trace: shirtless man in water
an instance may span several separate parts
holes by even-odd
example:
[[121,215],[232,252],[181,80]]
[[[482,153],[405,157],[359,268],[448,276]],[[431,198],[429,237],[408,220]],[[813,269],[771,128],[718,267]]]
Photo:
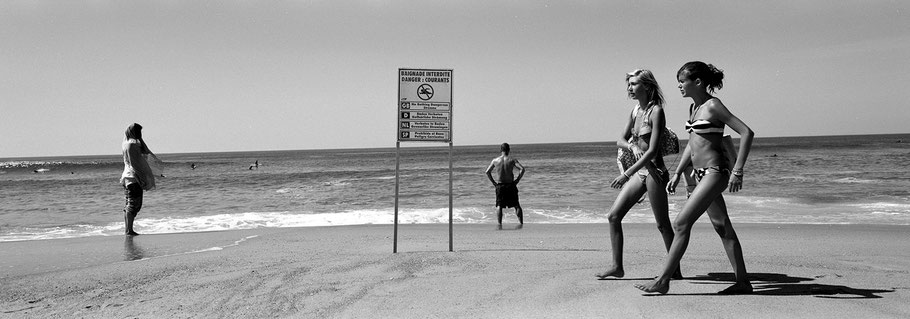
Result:
[[[523,225],[523,213],[519,201],[517,185],[525,172],[525,168],[520,164],[518,160],[510,156],[510,147],[508,143],[501,144],[501,155],[493,160],[485,172],[490,181],[496,189],[496,203],[498,223],[499,230],[502,227],[503,208],[514,207],[517,216],[521,225]],[[514,176],[513,171],[517,167],[519,171],[517,178]],[[498,173],[495,179],[492,173],[494,170]]]

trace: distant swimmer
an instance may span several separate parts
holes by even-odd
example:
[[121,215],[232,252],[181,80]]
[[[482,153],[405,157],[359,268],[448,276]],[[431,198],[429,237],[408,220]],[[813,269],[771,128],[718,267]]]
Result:
[[194,163],[191,164],[191,168],[193,171],[196,167],[196,164]]
[[249,170],[258,169],[259,165],[258,160],[256,160],[254,164],[252,164],[249,168]]

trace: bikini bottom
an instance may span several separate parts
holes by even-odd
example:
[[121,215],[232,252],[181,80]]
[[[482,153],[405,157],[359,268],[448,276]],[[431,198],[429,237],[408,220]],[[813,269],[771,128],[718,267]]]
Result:
[[637,174],[643,184],[647,185],[647,177],[651,176],[657,180],[659,184],[660,183],[665,184],[669,179],[669,174],[668,170],[664,167],[658,168],[652,164],[648,164],[645,168],[638,170]]
[[731,172],[728,168],[721,166],[710,166],[712,167],[699,168],[693,169],[692,176],[697,180],[695,181],[700,182],[702,178],[706,175],[711,174],[723,174],[729,176]]

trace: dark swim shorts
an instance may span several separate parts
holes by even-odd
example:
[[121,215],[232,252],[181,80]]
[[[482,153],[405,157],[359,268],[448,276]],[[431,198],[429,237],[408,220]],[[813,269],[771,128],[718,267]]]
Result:
[[129,213],[137,214],[141,208],[142,204],[143,196],[143,191],[139,183],[131,183],[124,187],[124,192],[126,200],[124,212]]
[[519,207],[519,203],[518,190],[516,184],[512,183],[502,183],[496,185],[496,206],[502,208],[515,207]]

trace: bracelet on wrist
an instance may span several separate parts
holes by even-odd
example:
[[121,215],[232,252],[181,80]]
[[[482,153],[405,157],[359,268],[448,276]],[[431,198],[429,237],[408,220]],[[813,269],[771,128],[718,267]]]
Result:
[[626,174],[626,172],[622,172],[622,175],[628,179],[630,179],[630,175]]

